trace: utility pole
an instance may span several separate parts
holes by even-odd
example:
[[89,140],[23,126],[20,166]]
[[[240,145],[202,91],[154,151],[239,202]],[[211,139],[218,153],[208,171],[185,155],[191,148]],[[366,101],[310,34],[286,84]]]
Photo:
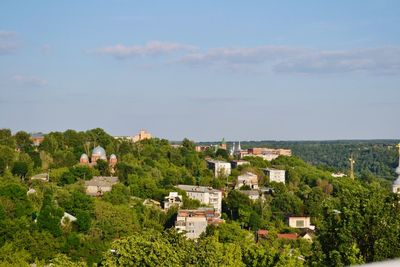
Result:
[[350,159],[349,157],[350,165],[350,178],[354,180],[354,167],[355,161],[353,157],[353,155],[352,153]]

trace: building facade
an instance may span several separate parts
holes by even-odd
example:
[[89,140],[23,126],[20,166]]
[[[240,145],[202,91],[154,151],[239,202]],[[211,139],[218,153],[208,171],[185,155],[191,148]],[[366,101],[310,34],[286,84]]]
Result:
[[169,195],[165,197],[164,202],[164,210],[167,210],[173,206],[177,206],[178,208],[182,206],[183,204],[183,200],[182,195],[180,195],[176,192],[169,192]]
[[179,233],[185,233],[185,236],[190,239],[196,239],[200,237],[200,235],[206,231],[207,225],[212,224],[219,224],[225,221],[219,218],[219,214],[214,211],[214,209],[200,209],[196,210],[180,210],[178,213],[177,218],[175,223],[175,227]]
[[285,183],[285,176],[286,172],[285,170],[281,170],[269,168],[265,168],[264,170],[263,168],[264,173],[269,177],[269,182],[276,182]]
[[177,185],[176,187],[182,190],[186,191],[187,195],[189,198],[198,200],[201,204],[207,205],[214,208],[217,213],[221,214],[222,208],[222,191],[214,189],[211,187],[200,186],[190,185]]
[[231,164],[228,162],[221,161],[217,160],[208,160],[207,163],[208,163],[208,167],[213,170],[215,178],[216,177],[225,177],[230,175],[231,173]]
[[252,189],[258,189],[258,177],[256,174],[249,172],[247,172],[243,174],[238,176],[237,181],[235,188],[235,189],[239,189],[244,186],[249,186],[251,190]]

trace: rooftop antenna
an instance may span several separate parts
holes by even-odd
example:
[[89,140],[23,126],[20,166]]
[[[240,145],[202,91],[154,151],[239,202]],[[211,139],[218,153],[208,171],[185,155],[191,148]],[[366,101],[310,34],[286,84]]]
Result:
[[354,180],[354,167],[355,161],[353,157],[353,155],[351,152],[351,157],[349,158],[350,164],[350,178]]

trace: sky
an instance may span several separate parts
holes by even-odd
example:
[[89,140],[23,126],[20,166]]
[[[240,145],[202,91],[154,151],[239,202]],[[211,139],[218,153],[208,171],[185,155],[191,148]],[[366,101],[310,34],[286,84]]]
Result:
[[156,136],[172,140],[181,140],[186,137],[196,141],[235,140],[323,140],[346,139],[400,139],[400,1],[396,0],[280,1],[135,1],[131,0],[39,1],[1,0],[0,5],[0,128],[38,132],[63,131],[67,129],[84,130],[100,127],[113,135],[132,135],[144,128]]

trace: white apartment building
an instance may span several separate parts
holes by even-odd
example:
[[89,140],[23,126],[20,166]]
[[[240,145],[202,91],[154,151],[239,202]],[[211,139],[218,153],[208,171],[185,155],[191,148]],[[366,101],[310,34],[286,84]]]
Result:
[[222,206],[222,192],[219,190],[214,189],[211,187],[200,186],[192,185],[177,185],[176,187],[182,190],[186,191],[187,195],[189,198],[199,200],[201,204],[209,205],[209,206],[214,208],[217,213],[221,214]]
[[285,175],[286,171],[285,170],[281,170],[269,168],[265,168],[267,169],[263,169],[264,173],[269,177],[269,182],[278,182],[285,183]]
[[219,224],[224,222],[224,220],[218,218],[219,214],[218,214],[212,209],[200,209],[196,210],[180,210],[178,213],[177,218],[175,223],[175,227],[179,233],[185,233],[186,237],[190,239],[194,239],[199,238],[201,234],[205,232],[208,224]]
[[235,189],[239,189],[244,186],[249,186],[251,190],[252,189],[258,189],[258,177],[256,174],[249,172],[247,172],[243,174],[238,176],[237,181],[235,188]]
[[208,167],[214,171],[214,175],[215,177],[228,176],[231,174],[231,164],[228,162],[221,161],[217,160],[208,160],[207,163],[208,163]]

